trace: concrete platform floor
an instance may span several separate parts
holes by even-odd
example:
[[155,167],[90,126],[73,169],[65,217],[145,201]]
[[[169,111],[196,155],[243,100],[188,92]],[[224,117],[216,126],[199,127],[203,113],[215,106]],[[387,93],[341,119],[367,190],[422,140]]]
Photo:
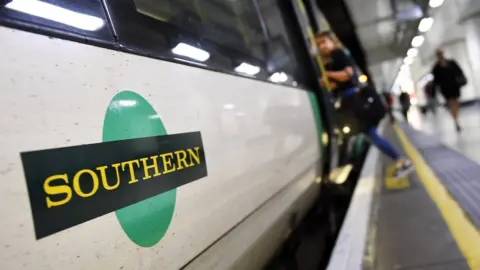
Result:
[[[373,270],[417,270],[421,269],[428,270],[459,270],[470,269],[465,260],[439,210],[420,182],[417,172],[408,177],[408,185],[399,188],[389,187],[388,182],[389,167],[392,162],[386,158],[382,159],[385,177],[377,183],[378,194],[376,201],[375,222],[373,243],[375,261],[371,268]],[[385,135],[398,149],[402,149],[398,139],[392,128],[386,128]]]
[[428,134],[440,137],[444,143],[460,152],[476,162],[480,163],[480,105],[474,105],[466,107],[460,109],[460,122],[463,128],[462,133],[457,133],[454,126],[453,121],[447,110],[440,107],[436,115],[429,114],[423,115],[416,109],[412,108],[409,114],[409,122],[415,129],[420,130]]

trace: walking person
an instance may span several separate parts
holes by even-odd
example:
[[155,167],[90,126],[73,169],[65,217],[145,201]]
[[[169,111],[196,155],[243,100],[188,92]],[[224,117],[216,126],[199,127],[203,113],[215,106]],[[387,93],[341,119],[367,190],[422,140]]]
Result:
[[403,90],[399,96],[399,102],[401,106],[402,115],[408,123],[408,112],[410,108],[411,104],[410,97],[407,91]]
[[384,90],[383,95],[385,102],[386,109],[391,123],[395,123],[395,119],[393,115],[393,107],[394,99],[391,93],[387,91],[385,91]]
[[326,76],[329,78],[329,82],[334,96],[341,97],[342,108],[350,111],[352,116],[361,124],[361,130],[378,149],[396,162],[396,170],[395,175],[396,179],[404,177],[415,169],[411,161],[402,157],[400,153],[385,139],[378,133],[374,119],[364,108],[364,104],[359,104],[358,101],[359,90],[355,81],[356,76],[354,73],[354,62],[344,51],[343,47],[334,33],[330,31],[317,33],[315,40],[325,67]]
[[436,94],[436,90],[432,81],[430,81],[425,85],[424,90],[424,91],[427,103],[426,102],[426,107],[425,112],[431,111],[434,115],[436,114],[437,100]]
[[457,131],[460,132],[461,128],[458,118],[460,92],[460,88],[466,84],[467,82],[466,78],[462,70],[459,66],[454,60],[445,58],[443,50],[438,49],[436,53],[437,61],[434,66],[432,72],[433,78],[433,87],[440,87],[440,92],[445,99],[447,104],[448,109],[454,121]]

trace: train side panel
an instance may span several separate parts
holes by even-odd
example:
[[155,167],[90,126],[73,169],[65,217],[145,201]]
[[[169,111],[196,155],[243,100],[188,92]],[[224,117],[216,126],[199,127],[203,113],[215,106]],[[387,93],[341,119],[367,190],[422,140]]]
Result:
[[[314,188],[320,154],[319,136],[308,95],[306,91],[209,71],[202,69],[128,54],[6,28],[0,27],[0,50],[3,54],[0,76],[3,115],[0,119],[0,172],[2,176],[0,217],[0,260],[4,269],[177,269],[186,264],[237,225],[248,220],[249,216],[288,187],[296,189],[299,196]],[[102,137],[107,109],[121,111],[123,106],[136,106],[135,101],[125,100],[113,109],[111,100],[122,91],[130,91],[144,98],[153,108],[156,114],[144,116],[153,121],[161,120],[168,134],[200,131],[204,145],[208,177],[177,188],[173,217],[163,238],[150,247],[142,247],[129,238],[113,212],[51,235],[39,240],[35,239],[31,210],[20,152],[103,142]],[[131,221],[140,231],[148,227],[142,217]],[[289,200],[277,200],[277,209],[288,209]],[[235,239],[239,245],[250,245],[251,238]],[[125,120],[125,128],[135,128],[135,124]],[[163,205],[152,205],[153,209]]]

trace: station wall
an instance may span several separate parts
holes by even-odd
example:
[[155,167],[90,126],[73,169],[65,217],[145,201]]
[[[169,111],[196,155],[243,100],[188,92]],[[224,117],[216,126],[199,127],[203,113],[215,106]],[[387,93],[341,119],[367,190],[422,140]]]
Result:
[[420,82],[431,70],[435,62],[435,52],[438,48],[442,48],[445,52],[447,58],[455,59],[464,71],[469,83],[462,90],[462,95],[461,100],[466,101],[480,98],[480,78],[475,74],[480,74],[480,14],[473,11],[480,11],[480,1],[474,0],[452,0],[450,1],[445,1],[441,7],[430,10],[430,16],[434,19],[434,23],[431,29],[425,35],[424,45],[420,47],[419,54],[412,65],[412,76],[417,83],[419,88],[423,86]]

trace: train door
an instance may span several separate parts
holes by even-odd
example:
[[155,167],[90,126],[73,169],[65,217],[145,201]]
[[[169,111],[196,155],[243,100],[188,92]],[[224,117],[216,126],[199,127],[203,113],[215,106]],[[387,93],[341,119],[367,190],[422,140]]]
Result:
[[[330,90],[320,86],[321,91],[316,92],[317,98],[322,105],[323,110],[322,113],[325,120],[326,131],[324,135],[325,145],[324,151],[329,158],[324,164],[325,170],[329,172],[329,179],[333,180],[338,183],[338,181],[343,182],[347,179],[334,179],[338,175],[348,175],[348,173],[339,173],[345,170],[352,170],[345,157],[345,149],[348,149],[347,135],[338,124],[339,122],[335,120],[338,116],[333,105]],[[302,32],[305,44],[308,48],[315,45],[314,36],[314,32],[329,26],[318,9],[315,9],[310,1],[296,0],[291,0],[299,25]],[[311,62],[317,74],[317,78],[321,78],[324,80],[323,64],[319,56],[311,56]]]
[[[347,166],[353,165],[359,168],[361,163],[365,142],[363,134],[358,134],[357,123],[353,120],[348,118],[334,106],[332,117],[333,119],[333,133],[337,142],[335,149],[336,149],[338,154],[333,156],[337,162],[339,168],[346,169],[351,169]],[[305,6],[306,14],[311,23],[312,32],[316,32],[328,30],[332,30],[324,15],[320,10],[315,0],[302,0]],[[362,72],[356,65],[356,74],[362,74]],[[353,147],[354,144],[357,147]]]

